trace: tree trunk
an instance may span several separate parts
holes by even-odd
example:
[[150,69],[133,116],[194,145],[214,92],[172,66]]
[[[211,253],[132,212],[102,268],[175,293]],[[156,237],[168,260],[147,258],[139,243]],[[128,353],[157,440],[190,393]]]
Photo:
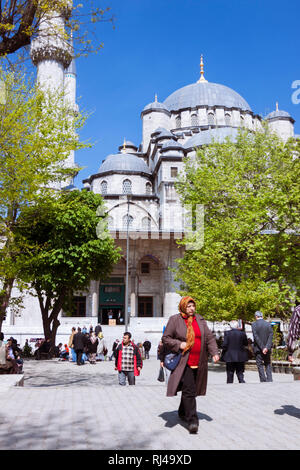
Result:
[[2,292],[0,295],[0,333],[2,329],[2,324],[4,320],[7,310],[9,303],[9,301],[11,296],[11,292],[13,287],[14,279],[10,279],[6,278],[4,281],[3,285]]
[[[57,330],[60,324],[58,316],[62,307],[65,296],[65,291],[63,290],[61,294],[54,300],[50,293],[46,297],[45,304],[44,301],[44,295],[40,290],[36,288],[38,296],[42,317],[44,334],[46,340],[50,338],[51,347],[55,346]],[[54,302],[52,306],[53,300]]]

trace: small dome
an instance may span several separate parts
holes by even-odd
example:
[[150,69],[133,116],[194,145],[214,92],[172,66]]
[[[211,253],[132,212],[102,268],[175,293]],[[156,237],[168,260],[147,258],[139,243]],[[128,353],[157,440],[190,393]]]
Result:
[[161,149],[162,151],[172,149],[180,151],[184,151],[184,149],[183,145],[174,140],[171,140],[170,138],[170,140],[166,142],[163,144]]
[[103,162],[100,167],[98,173],[104,173],[112,171],[116,173],[120,172],[125,173],[123,172],[134,173],[140,173],[151,174],[150,169],[143,160],[135,155],[127,153],[125,154],[120,153],[118,154],[112,154],[108,156]]
[[282,110],[276,109],[276,110],[268,114],[265,118],[266,120],[270,120],[270,119],[283,117],[286,118],[291,118],[291,115],[287,112]]
[[164,128],[160,127],[161,128],[157,128],[151,135],[152,136],[156,136],[154,137],[158,140],[165,138],[169,138],[173,139],[177,137],[170,131]]
[[171,111],[175,111],[188,108],[193,108],[201,106],[205,106],[209,107],[220,106],[228,108],[237,108],[246,111],[251,111],[249,104],[237,92],[226,86],[214,83],[204,82],[198,82],[186,86],[174,92],[164,101],[164,105]]
[[164,111],[169,112],[167,107],[166,107],[164,103],[161,103],[157,101],[157,97],[155,97],[155,101],[145,106],[142,112],[149,111]]
[[238,133],[238,128],[224,127],[222,128],[215,128],[203,131],[195,135],[188,140],[184,145],[184,149],[193,149],[200,146],[205,145],[211,144],[213,140],[221,143],[225,141],[226,137],[230,137],[234,141]]

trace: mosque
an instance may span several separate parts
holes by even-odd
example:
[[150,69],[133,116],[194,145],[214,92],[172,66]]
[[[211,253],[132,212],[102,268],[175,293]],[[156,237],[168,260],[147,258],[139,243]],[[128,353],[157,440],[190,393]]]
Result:
[[[183,256],[184,248],[176,244],[186,231],[185,214],[175,189],[175,182],[184,165],[183,159],[195,155],[196,148],[210,143],[213,139],[222,142],[226,137],[235,138],[240,126],[255,132],[261,128],[263,120],[267,121],[271,129],[285,140],[294,135],[294,119],[286,112],[277,108],[264,118],[254,112],[248,103],[239,93],[224,85],[210,82],[205,79],[203,60],[201,56],[199,80],[175,91],[162,102],[158,101],[156,95],[153,102],[146,105],[141,111],[142,131],[141,143],[136,144],[126,140],[118,146],[118,151],[107,156],[100,165],[98,172],[83,180],[83,189],[102,195],[106,203],[108,227],[117,245],[121,246],[123,255],[107,281],[95,280],[91,282],[89,290],[85,292],[74,292],[74,308],[72,317],[60,314],[60,328],[85,324],[124,325],[126,305],[131,324],[140,325],[159,330],[170,315],[176,313],[179,299],[173,273],[170,269],[176,267],[176,259]],[[45,35],[32,42],[31,57],[37,69],[37,79],[43,87],[47,83],[54,87],[65,86],[70,106],[76,110],[76,68],[70,52],[62,42],[45,39]],[[42,330],[41,316],[37,300],[27,295],[24,301],[25,310],[18,314],[10,311],[3,325],[8,332],[11,326],[31,328],[32,333]],[[67,163],[75,165],[73,153]],[[77,189],[70,183],[68,189]],[[64,20],[61,16],[61,28]]]

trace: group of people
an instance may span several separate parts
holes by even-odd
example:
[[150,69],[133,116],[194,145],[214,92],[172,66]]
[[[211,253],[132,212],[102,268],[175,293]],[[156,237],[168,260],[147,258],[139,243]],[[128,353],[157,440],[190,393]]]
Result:
[[21,355],[21,351],[17,344],[17,342],[12,336],[4,343],[4,334],[0,331],[0,373],[5,373],[5,374],[9,373],[14,374],[22,373],[23,367],[23,360]]
[[95,328],[95,331],[91,325],[89,333],[85,327],[82,329],[73,327],[69,340],[68,345],[64,345],[70,350],[70,357],[63,352],[61,353],[61,357],[67,360],[71,360],[79,366],[84,364],[87,359],[92,364],[96,364],[97,360],[101,361],[105,359],[108,351],[103,337],[102,328],[99,323]]
[[[176,396],[178,392],[182,391],[178,414],[179,418],[187,423],[190,434],[197,433],[199,422],[196,407],[196,397],[206,394],[208,370],[208,354],[212,357],[213,362],[216,363],[220,360],[226,362],[227,383],[233,383],[235,372],[240,383],[244,383],[244,365],[249,357],[246,349],[249,343],[245,332],[240,329],[237,321],[230,322],[230,331],[225,332],[221,355],[215,337],[208,327],[206,322],[202,316],[196,313],[196,303],[192,297],[187,296],[182,298],[179,304],[179,313],[170,317],[163,334],[158,350],[158,357],[163,367],[165,356],[169,353],[180,353],[180,360],[175,369],[171,372],[166,368],[167,396]],[[260,382],[272,382],[271,354],[273,331],[271,324],[263,319],[263,313],[258,310],[255,314],[255,320],[252,324],[253,342],[253,350],[258,370]],[[288,361],[294,361],[292,356],[295,346],[295,341],[300,337],[300,306],[297,305],[291,319],[288,337]]]

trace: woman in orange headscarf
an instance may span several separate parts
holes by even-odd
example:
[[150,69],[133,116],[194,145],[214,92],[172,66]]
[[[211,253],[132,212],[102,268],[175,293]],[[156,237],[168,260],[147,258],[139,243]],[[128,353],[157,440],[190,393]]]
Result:
[[208,367],[208,352],[212,355],[214,362],[219,361],[218,348],[215,339],[206,322],[203,317],[196,313],[196,303],[192,297],[188,296],[182,298],[179,304],[179,313],[170,317],[162,338],[162,341],[170,352],[176,352],[181,351],[181,359],[176,369],[172,372],[168,382],[167,392],[167,396],[176,396],[178,391],[182,391],[181,402],[178,410],[178,414],[180,418],[187,422],[190,433],[197,433],[198,429],[198,419],[196,407],[196,396],[206,394]]

